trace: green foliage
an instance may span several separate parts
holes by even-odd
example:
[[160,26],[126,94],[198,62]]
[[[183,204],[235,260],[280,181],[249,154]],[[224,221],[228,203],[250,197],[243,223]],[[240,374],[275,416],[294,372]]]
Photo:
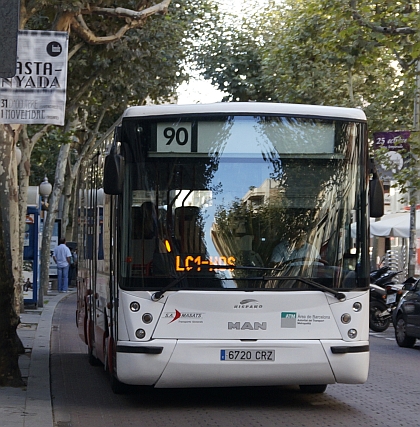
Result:
[[225,12],[223,20],[216,21],[214,25],[203,32],[201,41],[193,58],[197,68],[203,71],[204,78],[210,80],[217,89],[225,93],[224,101],[244,101],[253,100],[258,101],[270,99],[270,90],[260,81],[263,74],[261,59],[261,46],[258,37],[254,37],[254,20],[247,17],[239,19],[234,15]]
[[[189,77],[183,65],[201,31],[209,25],[209,18],[214,19],[216,11],[207,0],[179,0],[171,3],[167,15],[155,15],[146,20],[142,28],[129,30],[122,39],[108,44],[92,45],[83,41],[74,33],[70,33],[69,52],[75,51],[68,64],[67,101],[67,120],[71,122],[69,132],[84,130],[87,136],[91,136],[103,111],[107,110],[98,133],[103,132],[110,128],[128,105],[143,105],[147,101],[157,103],[173,100],[178,85]],[[118,4],[101,1],[88,1],[80,2],[59,0],[51,2],[36,1],[37,11],[28,22],[27,28],[51,30],[54,20],[66,12],[75,12],[83,8],[88,12],[90,7],[120,7],[131,9],[138,7],[138,2],[131,0],[119,0]],[[45,155],[59,152],[48,148],[55,147],[59,150],[60,141],[66,141],[66,135],[59,136],[54,132],[46,137],[34,148],[32,164],[34,179],[38,179],[43,173]],[[115,33],[127,21],[116,16],[82,14],[88,26],[98,37]],[[48,164],[49,176],[55,169],[55,165]],[[149,6],[154,2],[148,1],[143,4]]]
[[38,186],[47,175],[49,183],[54,184],[54,176],[56,167],[57,159],[59,153],[60,147],[63,143],[69,143],[71,139],[71,135],[67,133],[63,133],[61,129],[57,127],[53,127],[47,134],[43,136],[41,140],[34,148],[31,158],[31,168],[29,181],[29,185],[34,186]]
[[393,46],[381,42],[384,36],[361,25],[353,19],[349,3],[338,0],[286,0],[277,4],[272,2],[268,8],[242,20],[225,18],[227,23],[216,28],[216,37],[207,37],[198,54],[197,64],[204,69],[203,75],[226,93],[225,99],[245,101],[249,100],[332,105],[364,108],[368,117],[371,131],[406,128],[412,124],[413,84],[413,69],[403,70],[398,66]]

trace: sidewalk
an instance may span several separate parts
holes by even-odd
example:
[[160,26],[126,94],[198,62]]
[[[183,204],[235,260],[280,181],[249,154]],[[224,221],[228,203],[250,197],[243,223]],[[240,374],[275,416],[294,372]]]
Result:
[[27,385],[19,388],[7,387],[0,387],[0,426],[5,427],[53,427],[53,420],[50,385],[50,341],[52,321],[55,308],[59,301],[70,294],[53,292],[44,297],[44,307],[36,309],[27,309],[20,315],[21,323],[18,327],[18,334],[25,348],[25,354],[19,355],[19,364],[22,376]]

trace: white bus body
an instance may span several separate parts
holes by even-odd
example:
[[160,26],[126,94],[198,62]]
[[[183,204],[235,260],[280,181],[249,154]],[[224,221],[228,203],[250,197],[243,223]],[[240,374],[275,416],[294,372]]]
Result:
[[[305,391],[322,392],[329,383],[361,384],[367,380],[369,363],[368,159],[366,117],[360,109],[267,103],[219,103],[205,105],[182,105],[133,107],[126,110],[114,138],[104,143],[100,154],[85,171],[88,197],[80,203],[79,273],[77,319],[80,336],[87,343],[91,364],[99,360],[110,373],[114,391],[120,391],[123,384],[154,386],[158,388],[299,385]],[[102,187],[105,191],[104,199],[93,196]],[[351,236],[351,226],[356,223],[356,237]],[[105,169],[101,159],[106,152]]]

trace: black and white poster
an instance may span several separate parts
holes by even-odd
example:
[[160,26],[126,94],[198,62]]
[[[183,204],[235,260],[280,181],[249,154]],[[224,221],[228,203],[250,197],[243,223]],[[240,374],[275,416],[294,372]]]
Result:
[[10,78],[0,78],[0,124],[47,124],[64,125],[66,98],[68,48],[68,32],[36,31],[25,31],[19,31],[16,70],[15,76]]

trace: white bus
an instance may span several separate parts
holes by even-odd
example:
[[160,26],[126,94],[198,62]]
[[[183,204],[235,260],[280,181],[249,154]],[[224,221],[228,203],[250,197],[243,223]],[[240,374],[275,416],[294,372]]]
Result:
[[369,365],[369,216],[381,216],[382,187],[369,165],[366,116],[360,109],[271,103],[216,103],[197,105],[132,106],[125,111],[111,141],[106,142],[86,170],[85,200],[81,200],[77,321],[80,335],[87,345],[90,363],[100,362],[110,372],[112,390],[122,392],[125,384],[151,386],[158,388],[296,385],[306,392],[321,393],[332,383],[360,384],[366,382]]

